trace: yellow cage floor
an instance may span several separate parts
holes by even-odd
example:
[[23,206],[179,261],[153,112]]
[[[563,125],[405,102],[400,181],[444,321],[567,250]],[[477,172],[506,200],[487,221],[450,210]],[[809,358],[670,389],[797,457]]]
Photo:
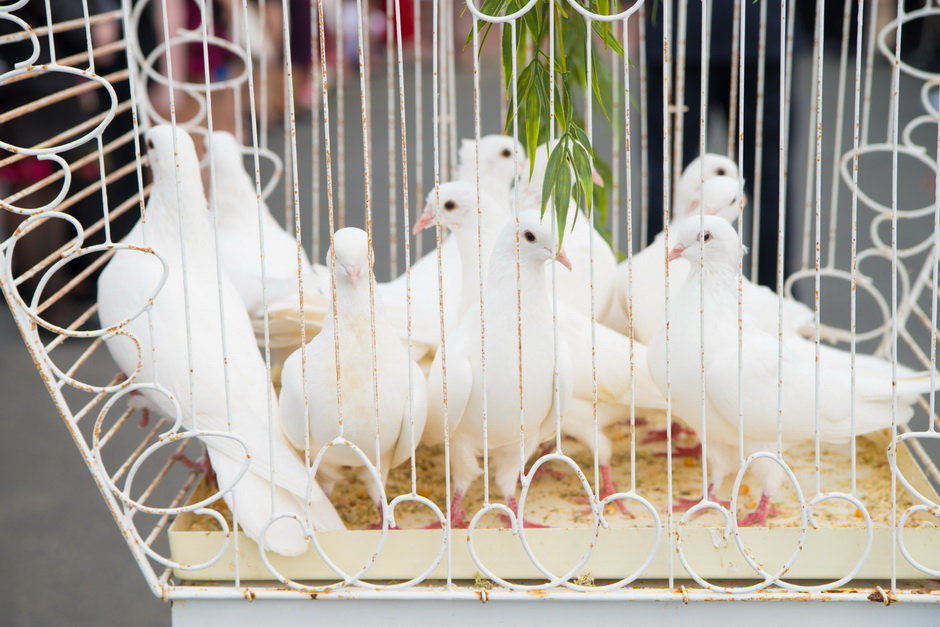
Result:
[[[541,474],[530,486],[525,506],[526,520],[558,528],[591,527],[592,520],[580,482],[568,466],[559,461],[543,466],[554,472]],[[891,478],[884,445],[859,437],[856,446],[856,481],[858,497],[867,508],[874,524],[886,527],[891,519]],[[657,454],[665,451],[666,442],[641,443],[648,431],[664,427],[664,414],[653,412],[644,415],[645,423],[636,427],[636,493],[651,502],[663,521],[668,514],[667,459]],[[367,529],[379,521],[378,514],[362,483],[350,472],[349,481],[338,483],[331,499],[349,529]],[[420,447],[417,456],[417,493],[434,501],[444,512],[446,503],[443,446]],[[851,492],[851,452],[849,444],[838,446],[822,444],[820,448],[820,487],[823,492]],[[785,451],[784,457],[798,479],[805,502],[816,496],[815,450],[812,442]],[[862,512],[846,500],[836,499],[819,503],[813,510],[817,526],[844,527],[865,527]],[[690,458],[673,458],[673,499],[699,497],[702,492],[702,461]],[[613,425],[607,431],[614,444],[613,477],[622,493],[631,489],[629,423]],[[797,527],[801,524],[799,503],[792,485],[786,479],[774,496],[772,505],[778,512],[767,520],[770,527]],[[643,507],[635,503],[625,502],[631,513],[627,516],[608,504],[605,515],[608,524],[618,527],[649,527],[653,520]],[[419,529],[437,520],[425,506],[414,503],[403,503],[395,510],[396,521],[403,529]],[[575,441],[565,439],[561,451],[575,460],[593,487],[594,483],[593,456],[588,448]],[[756,508],[761,492],[759,483],[750,471],[745,477],[738,501],[739,518]],[[411,470],[407,463],[391,471],[387,487],[388,500],[411,491]],[[470,490],[463,501],[468,519],[483,505],[483,482],[481,478]],[[705,511],[689,521],[687,525],[711,527],[723,524],[723,516],[716,511]],[[192,528],[196,530],[219,530],[218,524],[210,517],[195,517]],[[498,528],[506,526],[496,515],[482,519],[479,528]],[[915,503],[899,485],[898,494],[898,512]],[[734,477],[728,477],[718,493],[718,498],[730,500]],[[491,482],[490,502],[504,502],[498,490]],[[931,525],[926,519],[914,518],[908,526]],[[679,442],[688,446],[696,440],[685,437]],[[683,514],[677,511],[674,516],[677,521]]]

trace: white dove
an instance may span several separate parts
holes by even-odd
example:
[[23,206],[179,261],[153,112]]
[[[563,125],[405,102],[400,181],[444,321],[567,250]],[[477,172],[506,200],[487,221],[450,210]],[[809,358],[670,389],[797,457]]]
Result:
[[[685,167],[680,177],[676,190],[676,197],[673,203],[674,209],[678,215],[673,215],[673,221],[689,214],[697,208],[700,201],[700,192],[702,184],[712,178],[724,176],[729,177],[737,181],[739,171],[735,161],[725,156],[714,153],[706,153],[701,157],[697,157]],[[728,219],[733,222],[737,217],[729,215]]]
[[[327,264],[335,251],[336,285],[336,319],[330,311],[321,331],[306,347],[293,353],[284,364],[280,402],[282,424],[291,443],[300,450],[305,450],[308,431],[311,456],[341,436],[359,448],[377,468],[382,484],[376,484],[363,460],[350,449],[338,446],[322,459],[318,474],[327,493],[331,492],[342,466],[361,467],[360,476],[382,517],[385,505],[384,488],[390,470],[411,458],[424,429],[427,402],[426,381],[419,367],[410,358],[397,330],[389,324],[379,296],[374,300],[374,336],[372,330],[370,308],[370,283],[375,279],[369,261],[369,248],[366,232],[356,228],[343,228],[334,233],[332,251],[327,254]],[[305,352],[306,372],[303,371],[301,350]],[[335,361],[338,335],[339,364]],[[373,364],[373,337],[375,360]]]
[[[738,266],[742,250],[734,227],[719,216],[704,216],[704,232],[699,218],[691,217],[676,227],[676,238],[669,259],[687,259],[692,268],[675,301],[670,326],[670,362],[672,403],[681,416],[699,416],[702,385],[705,393],[706,454],[710,468],[709,501],[727,473],[736,472],[739,466],[738,371]],[[745,456],[758,451],[775,451],[778,430],[777,385],[782,385],[782,441],[785,448],[814,437],[816,346],[795,334],[784,338],[782,350],[782,371],[778,373],[778,335],[761,329],[769,324],[752,317],[746,308],[743,320],[743,363],[742,376]],[[846,442],[852,433],[849,408],[852,401],[850,355],[830,347],[821,347],[818,366],[820,370],[819,437],[822,442]],[[859,361],[855,393],[855,435],[862,435],[891,426],[892,385],[891,364],[869,356]],[[920,395],[931,391],[929,373],[917,373],[899,366],[897,389],[897,424],[905,424],[913,414],[912,406]],[[758,460],[753,467],[762,484],[763,493],[757,509],[738,524],[766,523],[770,501],[783,476],[782,469],[770,460]],[[664,393],[666,389],[665,330],[663,326],[650,342],[648,356],[650,372]],[[701,315],[707,329],[703,345],[700,332]],[[700,303],[700,292],[704,285],[704,304]],[[702,379],[702,354],[704,350],[704,383]]]
[[[626,260],[618,265],[615,274],[615,301],[601,322],[629,336],[631,312],[634,338],[647,344],[664,317],[666,252],[665,231],[658,234],[651,243],[632,257],[632,293],[630,289],[630,263]],[[704,160],[706,165],[705,214],[720,213],[731,221],[736,220],[738,211],[738,191],[737,168],[729,158],[707,153]],[[673,224],[698,210],[701,197],[700,169],[696,158],[685,170],[680,180],[677,201],[674,205]],[[687,271],[685,264],[673,264],[670,268],[670,298],[675,297]]]
[[[449,356],[451,342],[464,341],[460,323],[466,317],[480,319],[480,286],[485,284],[490,259],[496,240],[509,221],[509,211],[486,193],[481,191],[478,204],[476,186],[468,182],[457,181],[441,184],[439,195],[442,209],[440,213],[441,225],[451,232],[450,242],[455,244],[457,253],[456,264],[462,274],[451,280],[461,288],[457,300],[459,317],[448,320],[446,332],[447,343],[445,347]],[[445,440],[443,415],[431,411],[422,442],[430,445],[441,443]],[[424,211],[414,228],[416,234],[423,228],[431,228],[436,219],[438,192],[432,191],[428,196]],[[431,369],[440,368],[439,357],[436,357]],[[475,351],[480,352],[480,338],[476,338]]]
[[[217,184],[212,187],[212,202],[217,210],[220,254],[223,267],[235,286],[252,319],[258,346],[264,346],[264,303],[275,313],[284,307],[299,308],[299,267],[303,276],[305,300],[312,302],[314,295],[324,293],[330,282],[328,269],[323,266],[312,266],[304,250],[298,246],[296,238],[285,230],[271,214],[263,198],[258,196],[254,179],[244,168],[243,147],[233,135],[224,131],[214,131],[208,139],[209,155],[214,164]],[[275,364],[279,364],[299,343],[299,318],[291,324],[279,326],[280,316],[270,313],[269,336]],[[262,275],[262,238],[259,228],[263,229],[264,275]]]
[[[520,213],[518,245],[520,250],[519,280],[521,288],[520,311],[517,311],[517,226],[514,220],[504,227],[495,244],[485,285],[486,329],[483,335],[486,349],[486,407],[489,468],[509,507],[521,517],[515,496],[516,483],[522,471],[521,460],[529,458],[540,442],[550,437],[555,431],[556,411],[563,413],[571,394],[572,374],[568,348],[563,336],[558,343],[559,407],[555,407],[554,376],[555,349],[550,301],[544,278],[546,264],[554,260],[570,265],[564,251],[556,250],[556,241],[548,225],[542,223],[536,211]],[[481,323],[479,315],[466,315],[452,337],[449,333],[446,346],[448,415],[454,487],[451,515],[452,524],[458,528],[467,524],[461,502],[466,491],[482,472],[477,460],[483,451],[483,375],[480,349]],[[432,365],[428,383],[428,422],[444,421],[441,352]],[[520,429],[520,388],[522,392],[523,423]],[[520,385],[520,328],[522,381]]]
[[[438,252],[436,247],[411,265],[412,328],[413,358],[419,360],[426,354],[433,355],[440,344],[440,306],[438,268]],[[523,172],[525,167],[523,150],[511,136],[489,135],[480,139],[480,189],[491,194],[503,193],[511,187],[514,171]],[[461,272],[456,242],[450,237],[442,237],[441,256],[445,326],[457,326]],[[379,285],[378,289],[383,298],[390,321],[405,337],[407,326],[407,306],[406,277],[404,273],[388,283]],[[459,152],[458,179],[476,185],[476,144],[474,140],[464,139]],[[428,222],[415,225],[416,232],[434,223],[434,216],[426,217]],[[437,195],[436,189],[432,189],[428,197]]]
[[[572,200],[569,205],[563,243],[575,269],[570,273],[558,274],[556,278],[559,301],[565,303],[590,319],[592,294],[591,281],[592,268],[591,264],[593,239],[593,292],[595,320],[602,320],[612,304],[615,292],[615,272],[617,260],[609,244],[593,226],[591,221]],[[522,183],[519,195],[520,201],[520,210],[541,209],[542,190],[550,152],[557,145],[557,141],[538,146],[535,155],[530,156],[531,165],[527,164],[525,172],[527,176],[532,166],[532,177]],[[593,184],[603,185],[603,180],[594,172]],[[514,197],[510,190],[508,196],[511,201]]]
[[[599,404],[598,421],[601,428],[628,417],[630,404],[630,342],[627,338],[599,324],[595,326],[596,343],[592,343],[590,319],[564,303],[558,303],[558,332],[567,340],[573,364],[573,397],[563,418],[561,431],[594,449],[592,353],[596,356],[596,366]],[[478,210],[475,187],[467,183],[453,182],[441,186],[442,213],[440,222],[451,231],[458,246],[462,268],[460,310],[464,316],[479,318],[481,277],[487,276],[491,256],[497,236],[507,223],[514,224],[508,217],[508,210],[483,192]],[[636,407],[665,409],[665,401],[646,369],[646,347],[636,341],[633,346],[635,374]],[[608,437],[600,430],[598,434],[598,457],[604,480],[603,498],[617,491],[610,473],[612,447]],[[444,441],[443,418],[432,411],[425,433],[424,443],[433,445]],[[429,194],[428,202],[418,226],[436,216],[436,197]],[[456,332],[452,326],[448,332],[448,338]],[[480,341],[478,337],[474,347],[480,351]],[[479,270],[478,259],[483,261],[483,270]]]
[[[186,132],[163,124],[148,131],[147,142],[154,183],[145,216],[125,239],[126,243],[150,248],[168,263],[168,279],[154,299],[149,314],[138,315],[121,327],[138,338],[140,354],[128,340],[113,335],[106,343],[121,371],[130,376],[141,365],[135,383],[157,383],[180,402],[183,429],[235,434],[243,440],[250,463],[249,470],[224,497],[245,533],[256,542],[273,514],[289,511],[305,521],[308,517],[316,530],[344,529],[343,523],[317,484],[312,481],[309,508],[306,495],[308,480],[306,468],[285,438],[276,415],[270,418],[267,399],[275,397],[252,333],[250,320],[234,286],[224,274],[218,281],[211,223],[192,140]],[[120,324],[145,304],[162,276],[162,265],[148,253],[119,249],[98,278],[99,317],[104,328]],[[232,438],[210,435],[201,437],[221,486],[233,484],[244,463],[246,451]],[[298,524],[284,518],[270,526],[264,539],[268,548],[282,555],[305,553],[308,543]],[[174,407],[167,396],[147,388],[141,390],[149,405],[172,417]],[[174,161],[174,133],[179,153]],[[226,374],[223,364],[226,357],[229,365]],[[185,251],[185,266],[180,255]]]

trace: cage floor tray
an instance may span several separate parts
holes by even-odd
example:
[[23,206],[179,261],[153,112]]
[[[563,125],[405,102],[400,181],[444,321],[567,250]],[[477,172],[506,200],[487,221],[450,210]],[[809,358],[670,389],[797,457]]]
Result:
[[[676,539],[681,536],[682,554],[697,574],[706,579],[744,579],[758,577],[732,537],[723,538],[724,517],[712,510],[682,522],[682,512],[674,512],[669,527],[669,500],[665,443],[639,444],[649,430],[662,427],[663,415],[650,413],[636,431],[636,492],[654,507],[660,519],[659,541],[653,517],[637,502],[627,502],[629,515],[608,504],[605,515],[610,528],[601,530],[592,550],[592,519],[580,483],[568,467],[558,462],[548,467],[562,474],[546,473],[533,482],[526,500],[525,519],[551,527],[525,529],[525,541],[544,570],[558,577],[570,572],[598,580],[619,580],[638,570],[653,553],[643,579],[655,579],[687,576],[676,555]],[[867,530],[862,512],[846,500],[834,499],[819,503],[812,512],[818,528],[809,527],[800,550],[800,510],[795,489],[786,482],[775,494],[773,505],[776,511],[765,528],[741,528],[741,541],[768,573],[778,572],[795,552],[799,554],[786,579],[838,580],[849,573],[864,559],[856,578],[888,578],[893,548],[891,519],[915,503],[899,484],[892,509],[892,482],[884,444],[858,438],[856,454],[856,492],[872,519],[872,546],[865,555]],[[437,519],[425,506],[403,502],[394,513],[400,529],[388,531],[380,551],[364,580],[407,580],[420,575],[434,562],[445,540],[442,530],[423,528]],[[348,574],[357,572],[372,560],[383,533],[370,528],[379,518],[362,484],[353,478],[337,486],[332,499],[349,530],[318,534],[318,542],[331,561]],[[522,539],[505,528],[506,523],[494,514],[483,517],[473,533],[473,548],[486,569],[504,579],[546,579],[524,550]],[[204,564],[220,551],[225,538],[214,518],[184,513],[175,520],[168,534],[172,559],[183,564]],[[472,580],[480,576],[480,567],[472,560],[467,530],[454,529],[448,552],[427,579],[446,579],[449,562],[451,578]],[[846,447],[821,447],[819,480],[821,492],[851,492],[851,450]],[[293,580],[334,581],[340,578],[312,548],[302,556],[286,558],[270,553],[272,567]],[[931,517],[914,515],[904,529],[904,543],[912,555],[938,557],[926,566],[940,567],[940,534]],[[444,508],[443,453],[439,449],[419,449],[416,491]],[[816,453],[811,443],[785,452],[784,458],[794,471],[806,502],[816,496]],[[672,471],[673,497],[698,497],[702,490],[702,466],[698,460],[674,457]],[[623,492],[631,488],[629,425],[617,425],[607,430],[614,443],[613,475]],[[274,578],[260,558],[257,545],[239,532],[237,561],[241,580],[270,580]],[[197,570],[174,570],[179,580],[221,581],[234,579],[236,556],[233,541],[215,565]],[[900,446],[897,466],[917,489],[937,503],[938,496],[905,446]],[[563,442],[563,452],[575,459],[593,486],[594,471],[591,451],[572,441]],[[388,499],[411,491],[411,474],[407,464],[392,472],[387,487]],[[761,488],[749,473],[738,498],[739,517],[756,506]],[[483,505],[483,481],[478,482],[463,501],[471,515]],[[914,579],[926,576],[897,554],[897,578]],[[719,498],[730,498],[731,478],[719,490]],[[190,498],[193,503],[209,490],[203,483]],[[490,487],[491,502],[501,502],[497,489]],[[582,567],[575,569],[589,550],[592,555]],[[217,508],[229,517],[221,500]]]

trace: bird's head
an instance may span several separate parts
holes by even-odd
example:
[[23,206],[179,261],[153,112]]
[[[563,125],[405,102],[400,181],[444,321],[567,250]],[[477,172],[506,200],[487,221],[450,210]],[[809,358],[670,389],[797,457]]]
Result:
[[[510,136],[493,134],[481,137],[479,144],[479,179],[490,189],[504,189],[508,191],[512,186],[514,173],[518,172],[521,179],[527,175],[525,154],[521,145]],[[474,139],[463,139],[458,154],[458,179],[476,184],[477,144]]]
[[[739,199],[742,193],[737,179],[727,176],[717,176],[708,179],[702,184],[700,192],[690,200],[688,216],[697,216],[700,205],[704,208],[705,215],[716,215],[732,223],[736,221],[739,211]],[[745,193],[742,200],[747,204],[747,197]],[[704,205],[699,204],[704,200]]]
[[438,212],[438,200],[440,204],[440,218],[442,226],[451,230],[458,230],[464,227],[475,226],[477,222],[477,211],[480,206],[485,216],[491,219],[498,217],[493,215],[496,210],[493,200],[484,192],[480,190],[479,205],[476,184],[462,181],[447,182],[440,185],[439,189],[432,189],[428,194],[425,207],[421,215],[415,223],[412,230],[416,234],[435,225]]
[[692,216],[685,219],[675,226],[675,243],[668,256],[670,262],[682,257],[688,260],[697,267],[703,251],[706,265],[715,267],[725,265],[736,268],[741,252],[738,235],[734,227],[726,220],[716,215],[707,215],[703,217]]
[[[189,134],[179,126],[175,130],[177,151],[174,150],[174,128],[170,125],[164,124],[152,127],[146,134],[146,141],[149,163],[155,179],[170,181],[175,179],[174,170],[178,161],[182,176],[199,176],[199,166],[194,144]],[[174,159],[175,151],[178,156]]]
[[[571,263],[564,250],[557,247],[557,236],[552,233],[550,218],[543,222],[539,210],[528,210],[519,214],[519,247],[520,261],[526,263],[545,264],[552,261],[558,261],[570,271],[572,267]],[[517,231],[515,221],[511,221],[505,228],[504,233],[508,233],[513,240]]]
[[[244,169],[243,154],[243,148],[241,144],[231,133],[224,131],[214,131],[209,137],[207,141],[209,154],[215,165],[215,167],[225,173]],[[220,184],[225,184],[225,180],[220,180]]]
[[[336,279],[338,284],[344,285],[348,284],[355,290],[361,275],[368,275],[369,269],[369,250],[368,237],[365,231],[354,227],[348,227],[336,231],[333,238],[333,242],[331,251],[335,252],[336,270]],[[331,252],[327,253],[326,262],[329,266]]]
[[727,177],[734,180],[737,188],[738,168],[733,160],[725,156],[712,153],[707,153],[701,157],[697,157],[684,169],[679,181],[675,208],[676,220],[681,219],[697,211],[702,183],[716,177]]

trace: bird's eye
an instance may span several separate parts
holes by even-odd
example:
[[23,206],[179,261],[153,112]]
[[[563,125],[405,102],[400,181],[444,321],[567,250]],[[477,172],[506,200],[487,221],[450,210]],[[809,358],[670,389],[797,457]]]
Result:
[[708,242],[710,240],[712,236],[710,232],[706,231],[705,231],[703,236],[703,240],[704,242]]
[[527,230],[524,232],[524,236],[527,241],[531,243],[536,241],[536,237],[531,231]]
[[452,200],[448,200],[450,201],[445,202],[444,207],[446,210],[450,211],[456,208],[457,204]]
[[726,170],[723,168],[719,168],[716,170],[716,174],[719,176],[723,176],[726,174]]
[[152,139],[148,139],[147,141],[147,145],[150,150],[153,150],[155,147]]
[[508,158],[512,155],[512,151],[508,149],[504,149],[501,154],[504,158]]

